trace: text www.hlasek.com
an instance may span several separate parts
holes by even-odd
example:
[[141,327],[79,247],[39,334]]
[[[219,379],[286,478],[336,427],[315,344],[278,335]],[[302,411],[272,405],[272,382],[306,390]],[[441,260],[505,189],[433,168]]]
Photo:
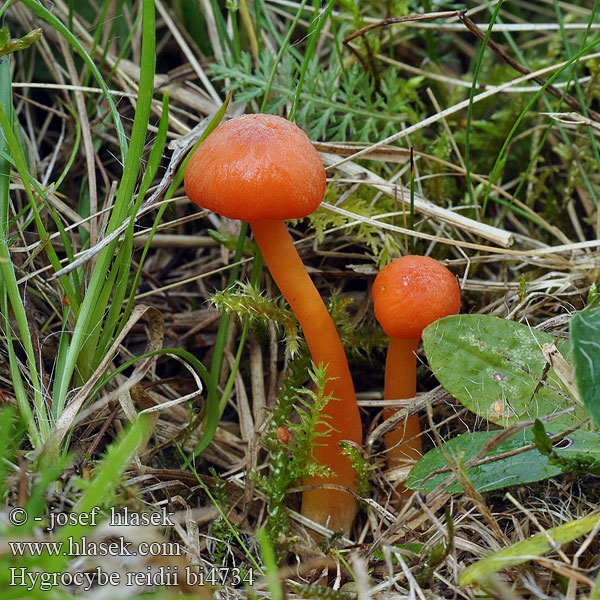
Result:
[[[207,568],[186,566],[182,569],[178,563],[169,566],[150,564],[140,570],[120,571],[107,571],[101,566],[76,572],[66,571],[53,572],[25,567],[10,567],[10,586],[25,587],[29,591],[36,589],[47,591],[59,586],[66,587],[76,586],[85,592],[96,586],[141,586],[149,588],[180,585],[184,581],[187,586],[222,585],[253,585],[253,568],[245,569],[211,566]],[[137,557],[181,557],[185,552],[180,543],[164,541],[145,542],[141,541],[132,542],[121,536],[114,536],[98,541],[86,536],[79,538],[66,535],[63,540],[45,541],[9,541],[8,544],[13,557]],[[149,513],[130,513],[126,507],[119,513],[112,507],[107,523],[111,526],[143,527],[149,525],[160,527],[173,526],[172,515],[165,510]],[[50,531],[69,525],[96,527],[101,507],[93,507],[91,511],[82,513],[55,513],[49,515]],[[25,525],[30,518],[26,510],[20,507],[13,507],[8,515],[10,523],[16,527]],[[34,521],[42,521],[42,517],[34,517]]]
[[[132,542],[126,541],[123,537],[113,538],[113,541],[90,541],[84,536],[78,541],[68,537],[66,542],[56,541],[48,542],[8,542],[11,552],[15,556],[67,556],[71,557],[82,556],[181,556],[183,552],[180,544],[168,542],[139,542],[135,550],[131,550]],[[96,586],[119,586],[123,580],[119,572],[106,572],[100,566],[92,571],[70,573],[70,572],[53,573],[30,570],[24,567],[10,567],[10,586],[25,587],[29,592],[37,587],[42,591],[48,591],[57,586],[76,586],[85,592]],[[127,573],[126,585],[144,585],[148,586],[161,585],[173,585],[173,575],[162,566],[156,574],[151,566],[147,571]]]
[[8,542],[11,552],[15,556],[41,556],[45,554],[52,556],[86,556],[90,555],[97,556],[180,556],[182,552],[181,547],[175,543],[166,542],[138,543],[135,551],[131,549],[132,543],[121,537],[109,542],[105,541],[96,542],[90,541],[85,536],[79,541],[69,538],[67,542]]

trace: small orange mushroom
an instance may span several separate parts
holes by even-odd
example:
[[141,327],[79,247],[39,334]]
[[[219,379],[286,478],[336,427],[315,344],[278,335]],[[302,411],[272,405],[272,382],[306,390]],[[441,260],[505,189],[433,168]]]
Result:
[[[460,309],[460,290],[455,276],[444,266],[430,257],[410,255],[394,260],[381,270],[374,281],[373,292],[375,315],[386,334],[390,336],[386,365],[384,399],[407,399],[416,397],[416,363],[418,344],[425,327],[442,317],[458,313]],[[418,416],[413,414],[403,424],[384,435],[389,465],[394,467],[422,457],[422,446]],[[385,419],[395,414],[394,410],[385,412]]]
[[[362,428],[354,388],[343,347],[329,312],[304,267],[283,220],[303,217],[315,211],[324,197],[326,176],[320,157],[306,134],[294,124],[277,116],[257,114],[237,117],[220,126],[207,137],[188,162],[185,174],[185,191],[192,201],[223,216],[248,221],[273,278],[298,318],[314,362],[326,366],[329,380],[324,391],[336,399],[326,405],[327,425],[336,429],[326,438],[319,438],[319,444],[313,450],[314,459],[331,469],[334,477],[313,479],[306,484],[334,483],[355,490],[354,472],[348,458],[341,453],[339,442],[343,440],[362,441]],[[313,489],[303,493],[302,514],[334,530],[349,530],[357,510],[355,498],[347,492],[328,489]]]

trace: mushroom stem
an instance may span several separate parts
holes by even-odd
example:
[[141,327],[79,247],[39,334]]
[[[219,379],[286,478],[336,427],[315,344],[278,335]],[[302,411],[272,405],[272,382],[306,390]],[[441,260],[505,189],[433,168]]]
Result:
[[[416,397],[416,356],[419,340],[395,338],[391,337],[389,344],[386,362],[384,399],[404,399]],[[418,415],[411,415],[394,429],[385,434],[385,445],[388,450],[387,455],[390,466],[397,466],[402,462],[419,459],[422,455],[422,444],[420,436],[420,428]],[[395,410],[385,412],[386,419],[395,414]]]
[[[319,438],[319,444],[313,450],[314,458],[321,464],[330,468],[334,476],[326,478],[313,478],[305,483],[311,485],[324,483],[341,485],[356,491],[355,475],[349,459],[340,452],[339,441],[350,440],[360,444],[362,440],[362,428],[354,388],[345,353],[331,316],[305,268],[296,250],[291,237],[283,221],[250,221],[253,233],[273,278],[299,320],[314,363],[326,365],[328,380],[324,393],[334,396],[322,413],[328,416],[327,423],[335,429],[325,438]],[[357,509],[354,497],[349,493],[325,488],[305,491],[302,498],[302,514],[313,520],[334,530],[349,531]]]
[[[440,318],[460,311],[460,289],[454,276],[448,269],[432,258],[423,256],[408,255],[393,261],[382,269],[375,279],[373,287],[373,298],[376,317],[384,330],[390,337],[386,368],[385,399],[403,399],[416,397],[416,353],[423,329]],[[404,463],[420,458],[422,451],[418,419],[416,414],[384,437],[391,466],[396,467]],[[398,490],[402,495],[405,490],[401,485]]]

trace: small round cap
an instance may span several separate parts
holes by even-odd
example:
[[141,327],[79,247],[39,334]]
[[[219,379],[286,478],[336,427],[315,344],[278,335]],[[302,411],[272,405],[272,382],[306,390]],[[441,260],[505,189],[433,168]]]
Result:
[[187,195],[194,202],[205,208],[227,217],[246,221],[279,220],[304,217],[316,210],[324,196],[326,184],[325,170],[318,154],[307,135],[299,128],[288,120],[277,116],[260,114],[249,114],[232,119],[215,129],[198,148],[191,158],[186,168],[184,181]]
[[420,339],[424,328],[439,318],[458,313],[460,309],[460,289],[455,277],[447,268],[434,259],[424,256],[408,255],[393,261],[382,269],[375,279],[373,287],[374,308],[376,317],[386,334],[391,337],[405,339]]

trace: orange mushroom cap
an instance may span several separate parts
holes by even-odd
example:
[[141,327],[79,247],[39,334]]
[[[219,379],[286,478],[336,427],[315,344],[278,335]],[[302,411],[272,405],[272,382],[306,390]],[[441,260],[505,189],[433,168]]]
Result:
[[278,220],[304,217],[316,210],[323,198],[326,186],[325,170],[318,154],[307,135],[294,124],[278,116],[259,114],[249,114],[232,119],[215,129],[197,149],[188,162],[185,173],[185,189],[188,196],[195,203],[226,217],[247,221]]
[[381,270],[374,281],[373,292],[375,315],[386,334],[393,338],[408,339],[420,339],[424,328],[439,318],[458,313],[460,309],[460,290],[455,276],[444,266],[434,259],[424,256],[408,255],[393,261]]

